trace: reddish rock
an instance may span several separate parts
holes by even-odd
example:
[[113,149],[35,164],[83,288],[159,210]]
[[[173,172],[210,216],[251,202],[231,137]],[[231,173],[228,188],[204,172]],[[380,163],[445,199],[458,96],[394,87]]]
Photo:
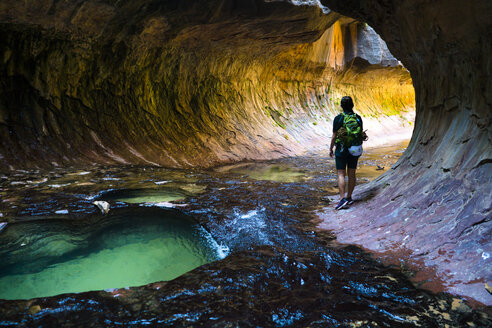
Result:
[[[356,103],[365,115],[380,116],[379,110],[403,109],[413,103],[411,81],[403,67],[385,67],[393,61],[382,46],[366,53],[367,40],[374,45],[374,33],[363,29],[363,24],[333,12],[325,16],[320,9],[277,2],[200,1],[195,3],[133,1],[112,5],[97,1],[9,1],[0,4],[0,168],[100,164],[133,164],[179,166],[205,166],[248,159],[264,159],[297,154],[328,142],[331,118],[335,113],[339,96],[346,94],[357,96]],[[360,244],[375,251],[402,250],[429,266],[433,266],[440,277],[446,277],[448,290],[492,304],[483,283],[492,280],[491,258],[492,158],[492,78],[492,1],[364,0],[321,0],[329,8],[368,23],[384,38],[390,51],[410,70],[414,85],[417,110],[414,133],[408,149],[395,167],[379,179],[358,190],[355,196],[365,200],[349,211],[323,214],[323,227],[334,229],[341,241]]]
[[492,253],[492,233],[492,186],[491,107],[492,85],[489,78],[492,68],[491,44],[492,4],[488,1],[461,2],[408,0],[399,2],[390,0],[380,1],[359,0],[350,1],[322,0],[323,4],[346,15],[365,20],[385,39],[391,52],[397,56],[411,72],[416,92],[417,112],[414,133],[409,147],[397,164],[379,179],[357,190],[356,198],[363,199],[351,210],[334,214],[330,211],[322,215],[324,228],[334,229],[340,241],[359,244],[375,251],[390,251],[399,252],[404,249],[411,253],[409,260],[418,260],[435,269],[437,276],[445,281],[444,289],[460,295],[468,296],[488,305],[492,305],[492,296],[486,291],[484,283],[492,281],[492,259],[486,255]]

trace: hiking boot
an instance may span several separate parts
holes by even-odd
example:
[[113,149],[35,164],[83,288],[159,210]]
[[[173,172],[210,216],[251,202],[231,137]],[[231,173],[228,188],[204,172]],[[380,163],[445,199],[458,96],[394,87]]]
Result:
[[342,198],[335,208],[337,210],[341,210],[339,209],[345,208],[346,205],[347,207],[348,201],[346,198]]
[[354,201],[351,197],[346,198],[347,202],[348,201],[347,205],[351,205],[355,202]]

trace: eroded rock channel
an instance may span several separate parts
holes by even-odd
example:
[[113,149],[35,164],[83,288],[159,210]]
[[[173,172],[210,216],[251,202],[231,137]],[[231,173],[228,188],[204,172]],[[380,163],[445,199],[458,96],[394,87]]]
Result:
[[[95,326],[141,326],[145,325],[212,326],[237,325],[242,326],[316,327],[362,325],[369,326],[487,326],[492,322],[486,314],[472,309],[459,298],[444,294],[436,294],[417,288],[408,279],[413,273],[400,268],[384,266],[358,247],[339,245],[331,234],[317,228],[314,212],[328,206],[336,178],[327,156],[319,155],[256,163],[244,163],[203,171],[174,170],[155,168],[109,167],[86,171],[57,170],[43,174],[32,172],[18,173],[4,178],[1,188],[11,196],[8,207],[2,202],[2,212],[12,218],[3,233],[10,237],[23,225],[37,226],[36,230],[19,235],[12,243],[26,243],[34,254],[21,248],[21,256],[30,272],[36,272],[35,261],[64,261],[65,255],[49,257],[49,252],[41,250],[44,239],[34,237],[42,232],[43,222],[52,225],[49,238],[59,244],[52,252],[60,252],[68,248],[62,242],[76,244],[89,242],[92,249],[70,257],[67,266],[80,272],[80,265],[90,264],[87,253],[94,252],[98,258],[106,251],[94,250],[94,246],[102,242],[107,245],[132,247],[131,234],[151,228],[153,235],[165,233],[164,239],[190,220],[185,213],[206,230],[210,238],[194,242],[209,245],[208,261],[213,260],[169,282],[163,281],[142,286],[62,295],[25,301],[0,301],[1,326],[57,326],[71,323]],[[376,166],[389,167],[401,154],[401,148],[391,149],[387,153],[370,154],[362,164],[360,182],[367,182],[380,174]],[[168,247],[158,240],[161,256],[144,271],[162,271],[167,265],[163,261],[171,261],[167,266],[186,260],[186,255],[166,254]],[[10,266],[3,260],[0,281],[0,297],[4,297],[6,285],[2,283],[8,276],[18,274],[19,265]],[[169,216],[169,210],[180,223],[172,229],[158,229],[157,218]],[[103,216],[93,203],[95,199],[106,199],[111,205],[109,214]],[[93,267],[95,280],[104,266],[121,260],[115,254]],[[64,281],[62,276],[53,275],[45,283],[57,286]],[[128,271],[134,264],[144,265],[138,258],[128,258]],[[2,245],[1,256],[14,256],[8,250],[9,245]],[[117,272],[108,271],[112,276],[106,283],[118,280]],[[32,175],[45,177],[46,181],[31,181]],[[43,282],[43,272],[38,280],[33,282],[32,289]],[[126,230],[122,237],[118,237],[118,230]],[[47,271],[57,269],[52,262]],[[155,217],[150,225],[146,217]]]
[[[97,215],[92,203],[96,198],[117,204],[110,215],[126,210],[136,210],[145,198],[164,207],[184,197],[188,205],[181,210],[197,219],[216,241],[237,249],[227,259],[228,267],[214,261],[172,282],[116,292],[112,297],[102,292],[44,299],[44,303],[4,302],[5,325],[35,321],[56,324],[74,312],[94,315],[94,322],[106,325],[199,322],[216,318],[255,326],[263,320],[271,325],[332,325],[369,324],[366,313],[376,316],[374,323],[387,325],[462,326],[469,323],[488,324],[489,319],[445,295],[434,296],[416,289],[399,272],[386,269],[351,247],[328,248],[330,230],[344,244],[356,244],[379,253],[389,253],[395,258],[432,268],[434,277],[443,278],[442,289],[491,306],[492,252],[492,172],[492,82],[492,5],[491,1],[399,0],[244,1],[228,0],[166,1],[155,0],[119,1],[106,0],[24,1],[4,0],[0,2],[0,119],[1,225],[55,215],[84,220]],[[335,192],[320,183],[323,158],[292,160],[302,171],[246,163],[212,172],[203,169],[248,160],[269,160],[326,150],[341,95],[352,95],[371,137],[367,147],[398,139],[415,124],[410,144],[397,163],[383,175],[359,188],[354,196],[364,204],[337,216],[327,207],[317,207],[323,192]],[[393,291],[382,308],[371,297],[381,300],[382,288]],[[156,188],[170,186],[167,194],[149,193],[148,184]],[[349,283],[341,278],[348,270],[361,275]],[[326,302],[309,295],[316,291],[334,298]],[[282,306],[282,297],[296,300],[292,308]],[[257,314],[248,322],[244,307]],[[252,217],[256,233],[249,233],[248,222]],[[282,277],[279,284],[269,280],[274,274]],[[325,315],[326,306],[341,314]],[[276,182],[261,182],[266,173]],[[306,182],[302,169],[314,178]],[[268,225],[273,221],[282,233]],[[113,313],[108,318],[96,311]],[[236,238],[220,240],[229,234]],[[396,285],[406,287],[398,293]],[[452,314],[438,314],[451,309]]]

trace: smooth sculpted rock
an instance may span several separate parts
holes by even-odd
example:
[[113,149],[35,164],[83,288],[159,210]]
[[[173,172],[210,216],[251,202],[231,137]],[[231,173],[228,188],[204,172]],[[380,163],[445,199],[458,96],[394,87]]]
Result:
[[333,0],[322,0],[323,4],[343,14],[367,21],[383,37],[392,53],[410,70],[415,88],[417,109],[414,133],[408,149],[393,168],[380,178],[358,190],[354,198],[364,200],[350,211],[334,217],[330,211],[324,215],[323,226],[334,230],[341,241],[360,244],[370,249],[382,252],[393,251],[397,254],[410,254],[410,258],[435,268],[438,277],[445,281],[446,290],[473,298],[488,305],[492,305],[492,296],[485,290],[484,283],[492,281],[492,259],[483,254],[491,254],[492,216],[492,124],[492,83],[489,77],[492,73],[492,20],[492,2],[484,0],[470,2],[456,1],[386,0],[382,1],[362,0],[341,1]]
[[278,2],[218,0],[187,2],[140,0],[129,3],[115,3],[71,0],[62,2],[43,1],[25,2],[5,0],[0,8],[0,168],[99,164],[125,164],[162,165],[170,167],[207,166],[247,159],[267,159],[299,154],[307,150],[325,148],[331,131],[331,119],[339,112],[338,100],[346,93],[356,96],[359,111],[376,121],[414,107],[414,97],[409,73],[391,56],[383,42],[369,26],[333,12],[325,13],[319,7]]
[[[414,257],[436,267],[438,274],[451,282],[449,290],[492,305],[483,283],[491,278],[490,237],[491,233],[492,97],[492,2],[488,0],[465,1],[389,0],[321,0],[330,10],[281,2],[196,1],[186,2],[145,0],[109,3],[90,1],[26,1],[4,0],[0,6],[0,165],[3,170],[19,167],[100,164],[134,164],[174,166],[205,166],[248,159],[264,159],[296,154],[326,146],[340,96],[347,94],[354,96],[357,108],[368,123],[390,115],[399,117],[404,109],[413,106],[415,89],[416,113],[414,133],[408,149],[397,164],[383,176],[359,191],[358,197],[366,201],[340,218],[327,217],[325,226],[338,231],[339,240],[358,243],[375,250],[407,248]],[[389,50],[411,73],[395,63],[373,31],[354,19],[366,22],[385,40]]]

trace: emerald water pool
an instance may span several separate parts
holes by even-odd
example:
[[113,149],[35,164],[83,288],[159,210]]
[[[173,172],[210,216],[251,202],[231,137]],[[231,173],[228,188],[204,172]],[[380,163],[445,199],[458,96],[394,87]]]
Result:
[[67,293],[142,285],[153,282],[171,280],[203,264],[225,257],[226,251],[218,245],[209,233],[189,217],[177,211],[142,208],[115,212],[108,216],[82,222],[56,219],[36,220],[9,225],[0,236],[0,299],[27,299]]
[[170,202],[186,198],[186,195],[179,191],[172,189],[142,189],[120,190],[109,191],[109,192],[103,194],[99,199],[106,201],[116,201],[133,204],[146,203],[153,203]]

